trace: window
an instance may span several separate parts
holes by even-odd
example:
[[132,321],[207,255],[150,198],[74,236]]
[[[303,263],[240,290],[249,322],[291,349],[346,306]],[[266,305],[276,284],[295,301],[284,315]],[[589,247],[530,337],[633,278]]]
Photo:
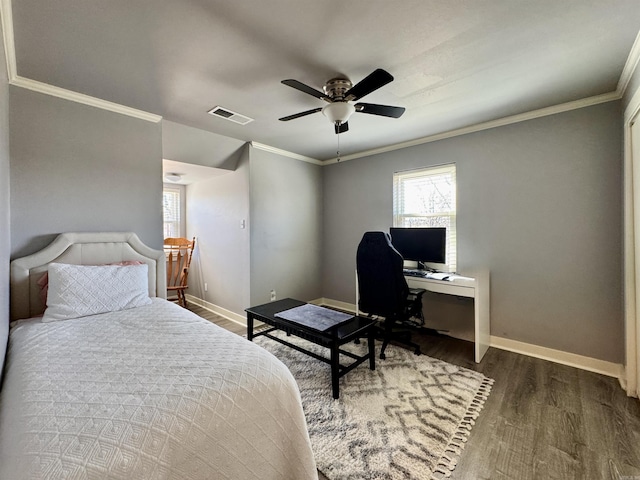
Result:
[[456,168],[455,164],[439,166],[394,173],[393,223],[393,227],[447,227],[446,249],[447,264],[450,271],[455,272],[457,265],[456,236]]
[[164,232],[164,238],[173,237],[181,237],[181,190],[177,187],[163,187],[163,210]]

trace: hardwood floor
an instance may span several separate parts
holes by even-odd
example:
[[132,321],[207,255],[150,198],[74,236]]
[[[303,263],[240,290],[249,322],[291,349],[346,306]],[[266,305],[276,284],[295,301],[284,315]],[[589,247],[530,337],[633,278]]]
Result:
[[[626,396],[617,379],[501,350],[490,348],[480,365],[473,362],[473,343],[417,331],[413,340],[420,344],[424,354],[480,372],[495,380],[491,394],[472,432],[451,479],[540,480],[555,479],[598,480],[640,480],[640,401]],[[241,335],[246,333],[245,327],[225,319],[197,306],[189,305],[194,312],[231,331]],[[383,367],[385,361],[378,361],[378,368]]]

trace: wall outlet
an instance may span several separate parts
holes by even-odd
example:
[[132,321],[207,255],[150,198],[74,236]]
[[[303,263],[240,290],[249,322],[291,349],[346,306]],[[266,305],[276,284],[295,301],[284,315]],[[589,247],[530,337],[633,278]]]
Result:
[[270,301],[275,301],[276,299],[276,292],[275,290],[271,290],[270,293]]
[[208,290],[208,283],[205,282],[204,285],[204,291],[207,292]]

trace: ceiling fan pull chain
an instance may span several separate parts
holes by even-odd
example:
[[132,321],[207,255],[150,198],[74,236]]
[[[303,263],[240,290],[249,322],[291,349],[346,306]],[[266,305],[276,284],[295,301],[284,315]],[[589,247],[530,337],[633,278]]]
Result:
[[340,136],[338,133],[337,138],[338,143],[337,154],[337,162],[340,162]]

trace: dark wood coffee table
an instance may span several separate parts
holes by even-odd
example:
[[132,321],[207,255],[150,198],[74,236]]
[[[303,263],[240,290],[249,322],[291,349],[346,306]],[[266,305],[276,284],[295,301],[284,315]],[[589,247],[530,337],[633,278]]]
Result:
[[[339,379],[368,359],[370,369],[375,371],[375,327],[376,321],[366,317],[354,316],[346,321],[326,330],[318,329],[289,320],[283,319],[275,316],[276,314],[306,304],[301,301],[288,298],[285,299],[246,309],[247,317],[247,337],[250,341],[255,337],[264,336],[331,365],[331,375],[333,399],[339,398]],[[275,330],[282,330],[288,334],[303,338],[315,344],[329,348],[330,352],[330,358],[326,358],[275,336],[270,334]],[[361,356],[340,349],[340,346],[363,337],[368,338],[368,354]],[[268,324],[272,327],[254,334],[253,329],[255,319]],[[344,366],[340,364],[339,354],[355,359],[348,365]]]

